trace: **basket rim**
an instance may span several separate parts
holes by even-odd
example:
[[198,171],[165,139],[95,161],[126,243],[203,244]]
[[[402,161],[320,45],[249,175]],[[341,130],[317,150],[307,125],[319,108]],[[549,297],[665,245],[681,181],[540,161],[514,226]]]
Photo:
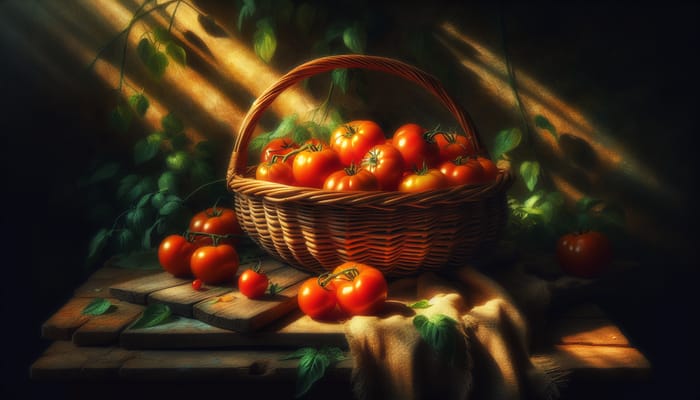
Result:
[[228,185],[229,190],[236,194],[259,197],[263,197],[266,201],[274,203],[299,203],[323,205],[344,205],[356,207],[361,206],[377,208],[390,208],[404,206],[408,206],[420,208],[431,208],[437,205],[455,204],[470,202],[477,202],[505,192],[513,182],[513,176],[509,169],[500,170],[496,180],[487,184],[450,186],[445,188],[420,192],[379,191],[339,191],[286,185],[234,174]]

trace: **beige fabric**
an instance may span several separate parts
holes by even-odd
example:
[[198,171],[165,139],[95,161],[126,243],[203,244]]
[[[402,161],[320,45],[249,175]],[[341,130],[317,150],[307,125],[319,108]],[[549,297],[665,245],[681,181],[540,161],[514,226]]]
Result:
[[[556,387],[545,374],[533,366],[529,357],[527,323],[513,302],[500,286],[472,268],[465,267],[457,271],[455,278],[448,281],[432,273],[425,273],[414,280],[415,299],[429,299],[432,306],[426,309],[393,311],[392,315],[354,317],[345,324],[346,335],[355,364],[353,372],[355,395],[360,399],[474,399],[478,400],[536,398],[549,399],[558,397]],[[456,348],[466,355],[466,362],[447,366],[421,338],[412,321],[419,313],[427,317],[443,313],[459,322],[460,338]]]

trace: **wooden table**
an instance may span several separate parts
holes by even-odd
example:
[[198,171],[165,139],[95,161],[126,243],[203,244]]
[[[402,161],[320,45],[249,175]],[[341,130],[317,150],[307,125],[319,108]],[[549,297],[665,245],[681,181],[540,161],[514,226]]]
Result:
[[[91,397],[88,389],[93,385],[113,385],[109,392],[115,395],[137,384],[141,390],[150,383],[159,383],[156,393],[162,393],[169,388],[182,395],[191,387],[196,394],[198,385],[205,392],[215,387],[233,393],[250,389],[253,393],[281,395],[283,399],[294,394],[297,360],[281,360],[300,346],[336,346],[348,351],[341,324],[313,322],[295,309],[295,288],[306,275],[283,268],[275,275],[290,288],[287,294],[265,304],[240,303],[235,309],[250,311],[245,317],[228,315],[223,311],[229,300],[245,301],[229,289],[210,288],[210,300],[188,288],[196,296],[175,296],[176,292],[189,287],[189,281],[175,280],[158,270],[126,269],[107,265],[93,274],[57,312],[45,322],[42,328],[42,337],[53,342],[31,367],[31,378],[36,381],[73,385],[75,397]],[[533,357],[548,356],[570,372],[567,396],[575,399],[580,387],[588,391],[602,385],[639,385],[648,381],[651,367],[645,356],[632,346],[619,328],[609,320],[600,308],[592,304],[586,304],[563,312],[548,330],[549,347]],[[350,398],[350,380],[353,360],[349,358],[332,367],[310,394],[321,396],[330,387],[335,397]],[[131,329],[131,325],[150,302],[165,302],[180,315],[165,324],[145,329]],[[108,298],[115,307],[113,312],[98,316],[88,316],[81,313],[84,307],[96,297]],[[222,306],[218,311],[210,308]]]

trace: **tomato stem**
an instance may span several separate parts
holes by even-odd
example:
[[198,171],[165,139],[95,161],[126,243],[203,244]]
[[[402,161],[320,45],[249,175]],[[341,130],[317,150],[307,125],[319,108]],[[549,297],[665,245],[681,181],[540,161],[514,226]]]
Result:
[[359,270],[356,268],[348,268],[336,273],[332,273],[328,272],[319,275],[318,280],[318,285],[327,290],[326,286],[333,280],[339,277],[344,276],[351,281],[359,275]]

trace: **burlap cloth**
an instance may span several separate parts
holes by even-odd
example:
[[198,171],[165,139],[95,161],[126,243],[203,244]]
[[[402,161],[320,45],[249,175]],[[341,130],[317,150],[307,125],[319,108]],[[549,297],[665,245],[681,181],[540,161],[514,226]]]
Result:
[[[345,322],[345,332],[354,361],[353,376],[353,390],[357,399],[499,399],[555,399],[559,397],[558,383],[564,382],[565,373],[545,359],[532,359],[530,352],[531,339],[529,325],[521,309],[528,308],[529,320],[536,319],[547,306],[550,297],[546,286],[537,280],[516,272],[504,276],[504,282],[514,282],[513,290],[506,291],[503,286],[470,266],[455,270],[447,277],[427,272],[415,278],[406,278],[392,285],[391,299],[380,316],[357,316]],[[462,362],[449,363],[424,341],[413,324],[414,317],[421,314],[428,317],[438,314],[443,314],[457,321],[459,335],[454,350],[463,353]],[[423,309],[413,309],[406,306],[411,300],[429,299],[431,306]],[[517,305],[513,294],[520,299]]]

